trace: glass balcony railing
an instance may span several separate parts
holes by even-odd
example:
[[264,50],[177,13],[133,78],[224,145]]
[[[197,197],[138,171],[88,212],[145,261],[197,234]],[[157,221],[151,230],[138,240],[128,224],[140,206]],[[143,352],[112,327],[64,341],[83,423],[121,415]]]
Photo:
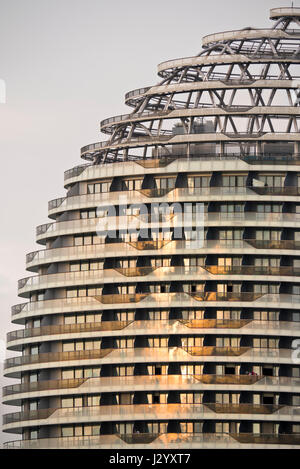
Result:
[[74,389],[80,387],[84,382],[89,386],[84,388],[84,392],[94,392],[94,390],[105,389],[120,391],[130,388],[134,389],[137,386],[145,386],[149,389],[156,388],[158,384],[161,389],[198,389],[201,382],[201,389],[205,390],[205,385],[235,385],[252,386],[257,383],[261,388],[266,389],[267,387],[282,388],[299,388],[300,384],[300,378],[295,378],[282,376],[278,377],[257,375],[222,375],[208,374],[196,375],[192,374],[188,375],[143,375],[121,376],[79,378],[75,379],[53,380],[49,380],[23,383],[6,386],[3,389],[3,396],[12,396],[19,393],[38,392],[49,390],[68,389]]
[[80,386],[85,382],[86,382],[88,378],[73,378],[75,379],[54,380],[50,380],[31,382],[12,385],[6,386],[2,388],[2,395],[7,396],[16,394],[20,393],[37,392],[52,390],[67,389],[72,389],[76,388]]
[[139,192],[147,197],[152,198],[162,197],[166,195],[170,192],[174,190],[174,188],[164,189],[153,188],[151,189],[140,189]]
[[260,444],[289,445],[300,445],[300,434],[262,434],[240,433],[230,433],[229,435],[240,443],[243,444]]
[[255,186],[251,186],[251,190],[260,195],[282,196],[298,196],[300,193],[300,188],[291,186],[281,187]]
[[263,240],[249,239],[248,238],[247,243],[257,249],[271,249],[292,250],[299,250],[300,248],[300,241],[290,240]]
[[125,328],[134,321],[104,321],[97,323],[83,323],[73,324],[53,325],[45,326],[34,328],[27,328],[14,331],[7,333],[7,343],[15,340],[33,337],[37,337],[47,335],[66,334],[103,331],[112,331],[121,330]]
[[210,346],[184,346],[181,348],[189,354],[193,356],[240,356],[247,352],[247,351],[251,350],[251,347],[236,347],[226,346],[222,347]]
[[4,367],[7,369],[11,367],[33,364],[37,364],[50,362],[63,361],[68,361],[86,359],[99,359],[103,358],[113,351],[113,349],[106,348],[108,349],[83,350],[79,351],[61,352],[54,352],[42,353],[34,355],[25,355],[17,357],[10,358],[5,361]]
[[[88,381],[89,389],[95,388],[99,389],[107,387],[113,389],[124,389],[124,387],[133,387],[143,385],[151,387],[158,384],[163,388],[167,388],[176,386],[185,388],[185,386],[191,387],[199,382],[203,384],[236,384],[251,385],[262,379],[262,376],[252,375],[194,375],[142,375],[103,377],[93,378],[84,378],[57,380],[36,381],[38,382],[16,384],[3,387],[3,396],[8,396],[20,393],[37,392],[48,390],[76,388]],[[300,379],[280,377],[281,378],[272,377],[268,377],[268,384],[276,386],[285,385],[300,386]]]
[[198,301],[228,301],[232,302],[236,301],[241,302],[251,302],[260,298],[264,295],[250,292],[239,292],[233,293],[229,292],[225,293],[213,292],[195,292],[190,294],[192,298]]
[[145,276],[155,271],[158,267],[146,266],[142,267],[135,267],[127,268],[115,267],[114,270],[115,270],[123,275],[127,277]]
[[171,240],[146,240],[142,241],[129,241],[125,243],[133,247],[138,250],[156,250],[161,249],[171,242]]
[[[263,376],[255,375],[212,375],[208,374],[206,375],[195,375],[195,378],[204,384],[224,385],[250,385],[254,384],[264,378]],[[278,382],[278,377],[273,383]]]
[[[36,265],[50,262],[61,261],[62,259],[71,260],[76,260],[79,258],[86,259],[93,255],[94,257],[103,248],[103,255],[108,252],[110,256],[114,257],[117,253],[121,252],[127,255],[128,249],[132,248],[140,250],[155,250],[165,248],[166,253],[178,251],[181,249],[187,250],[196,248],[194,241],[176,240],[165,240],[163,241],[136,241],[128,242],[96,245],[42,249],[28,253],[26,257],[26,263]],[[203,240],[203,249],[244,249],[252,247],[254,249],[265,249],[300,250],[300,241],[288,240],[257,240],[253,239],[235,240],[227,240]]]
[[152,443],[155,439],[159,437],[161,435],[158,433],[134,433],[130,434],[120,434],[118,435],[120,439],[121,439],[128,444],[147,444]]
[[[114,352],[110,359],[115,363],[135,363],[141,360],[155,362],[165,360],[166,362],[175,361],[179,361],[186,362],[190,357],[203,357],[207,356],[214,357],[236,357],[244,355],[244,358],[252,362],[256,360],[263,363],[268,358],[272,362],[283,359],[289,363],[292,363],[291,349],[285,348],[281,349],[277,348],[262,348],[240,347],[233,347],[229,346],[219,347],[213,346],[190,346],[168,347],[137,347],[100,349],[66,352],[50,352],[33,355],[26,355],[10,358],[4,361],[4,369],[7,370],[13,367],[29,365],[37,365],[38,369],[42,363],[77,360],[90,360],[95,359],[99,360]],[[7,371],[7,374],[17,374],[18,370]]]
[[[125,439],[123,435],[117,434],[74,437],[57,437],[28,440],[17,440],[4,443],[4,448],[9,449],[15,448],[32,449],[93,448],[107,447],[128,449],[128,444],[149,444],[159,448],[164,449],[170,445],[175,445],[175,448],[180,448],[184,449],[189,448],[192,443],[196,447],[203,448],[203,444],[211,445],[212,448],[228,448],[232,447],[236,448],[236,444],[248,444],[255,443],[259,444],[296,445],[300,445],[300,434],[258,434],[242,433],[238,434],[234,433],[183,433],[139,434],[127,433]],[[149,435],[158,436],[150,442]]]
[[50,416],[63,421],[67,419],[86,418],[106,421],[108,414],[113,419],[121,418],[121,420],[127,419],[140,420],[144,414],[146,420],[151,420],[152,418],[174,420],[187,418],[191,418],[191,414],[195,418],[199,418],[203,417],[207,414],[211,415],[212,412],[218,414],[239,414],[239,416],[244,414],[259,415],[273,415],[273,418],[288,416],[300,416],[300,408],[297,406],[275,405],[238,404],[196,403],[186,404],[181,403],[153,404],[147,404],[104,405],[80,407],[58,408],[49,408],[11,413],[3,415],[3,425],[24,421],[48,419]]
[[[65,287],[69,286],[93,284],[101,282],[110,283],[110,281],[117,282],[116,271],[124,277],[145,277],[155,272],[151,279],[158,280],[170,280],[174,277],[200,277],[204,280],[208,279],[207,271],[213,275],[224,275],[228,276],[232,275],[263,276],[300,276],[300,269],[292,266],[268,267],[270,266],[248,266],[244,265],[236,266],[218,266],[214,265],[212,266],[147,266],[123,268],[121,267],[115,267],[111,269],[105,269],[69,272],[64,272],[41,275],[30,276],[19,280],[18,285],[19,295],[24,297],[28,296],[28,292],[41,289]],[[120,277],[119,281],[125,280]]]
[[223,329],[229,328],[238,329],[244,327],[252,321],[251,319],[243,319],[235,320],[217,319],[187,320],[182,319],[178,321],[185,325],[185,326],[189,328],[218,328]]
[[129,303],[135,303],[139,302],[145,298],[150,294],[147,293],[141,293],[137,294],[110,294],[95,296],[96,300],[104,304],[110,304]]
[[265,404],[260,404],[262,405],[256,404],[246,403],[234,404],[230,403],[226,404],[222,403],[205,403],[203,404],[216,413],[221,413],[230,414],[234,413],[241,414],[272,414],[280,409],[284,409],[282,408],[286,406],[281,405],[269,404],[271,405]]
[[74,307],[78,308],[78,311],[86,311],[88,307],[92,311],[99,311],[99,302],[104,305],[113,304],[139,303],[143,302],[143,306],[150,307],[160,306],[167,307],[173,306],[182,307],[195,306],[199,302],[248,302],[254,307],[263,306],[264,308],[268,304],[281,304],[286,306],[299,305],[300,301],[300,295],[296,294],[258,294],[250,292],[233,293],[201,292],[191,293],[180,292],[160,293],[144,293],[120,294],[113,294],[105,295],[68,298],[59,298],[46,300],[34,301],[20,304],[12,306],[12,317],[22,313],[22,316],[45,314],[68,312],[74,311]]
[[204,267],[206,270],[214,275],[266,275],[289,276],[300,276],[300,268],[295,267],[291,266],[281,266],[277,267],[263,266],[246,265],[232,266],[223,266],[212,265]]

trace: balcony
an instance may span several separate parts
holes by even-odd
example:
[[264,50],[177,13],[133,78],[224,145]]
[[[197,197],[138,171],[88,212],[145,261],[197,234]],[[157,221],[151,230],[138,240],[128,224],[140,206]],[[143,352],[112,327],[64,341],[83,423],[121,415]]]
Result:
[[163,158],[155,159],[149,159],[151,158],[145,159],[139,159],[134,162],[138,164],[144,168],[159,168],[168,166],[171,163],[177,159],[173,157],[161,157]]
[[223,413],[230,414],[234,413],[241,414],[271,414],[286,406],[280,405],[271,405],[263,404],[259,405],[248,403],[233,404],[229,403],[230,404],[216,403],[205,403],[204,405],[210,409],[217,413]]
[[278,267],[260,266],[249,265],[231,266],[223,266],[212,265],[204,267],[207,271],[214,275],[261,275],[292,276],[300,276],[300,269],[292,266],[282,266]]
[[194,375],[197,380],[204,384],[228,385],[232,384],[233,385],[252,385],[259,381],[259,380],[263,379],[263,376],[253,375],[212,375],[206,374],[208,375]]
[[[121,376],[91,378],[84,378],[57,380],[49,380],[16,384],[3,387],[3,397],[21,393],[38,392],[50,390],[69,389],[76,389],[88,380],[90,389],[97,388],[108,388],[117,390],[132,387],[136,388],[140,386],[149,389],[158,385],[163,389],[192,389],[200,383],[204,385],[252,385],[264,378],[263,376],[253,375],[194,375],[143,375]],[[282,386],[286,385],[295,386],[300,386],[300,380],[284,377],[268,377],[266,385]]]
[[286,445],[300,445],[300,434],[265,434],[237,433],[230,433],[229,435],[240,443],[243,444],[265,444]]
[[192,298],[198,301],[218,301],[241,302],[251,302],[261,298],[264,294],[258,294],[250,292],[239,292],[233,293],[229,292],[225,293],[211,292],[197,292],[193,293],[188,293]]
[[292,186],[280,187],[257,186],[251,186],[251,190],[260,195],[281,196],[296,196],[300,195],[300,188]]
[[155,439],[159,437],[161,435],[158,433],[134,433],[130,434],[126,433],[128,434],[118,434],[119,438],[128,444],[147,444],[152,443]]
[[150,189],[140,189],[139,192],[143,195],[149,198],[156,198],[163,197],[169,193],[174,190],[174,188],[168,189],[163,189],[154,188]]
[[184,346],[181,348],[189,354],[193,356],[240,356],[247,352],[247,351],[251,350],[251,347],[233,347],[227,346],[223,347],[209,346],[204,346],[200,347],[196,346]]
[[138,250],[157,250],[161,249],[165,246],[171,242],[171,240],[145,240],[143,241],[132,241],[124,242],[127,244],[133,247]]
[[4,368],[7,369],[13,367],[25,365],[37,364],[60,361],[68,361],[88,359],[101,359],[111,353],[113,349],[109,349],[86,350],[81,351],[59,352],[52,352],[44,353],[33,355],[25,355],[17,357],[10,358],[5,361]]
[[[46,424],[70,422],[72,420],[81,422],[85,420],[103,422],[111,420],[121,421],[132,420],[141,420],[150,421],[154,418],[160,420],[197,419],[206,418],[213,421],[216,417],[214,414],[238,414],[240,419],[242,415],[264,415],[273,417],[265,420],[278,420],[278,417],[290,416],[299,416],[299,406],[273,405],[237,404],[197,403],[188,404],[177,402],[179,403],[153,404],[127,404],[103,405],[79,407],[49,408],[10,413],[3,416],[3,425],[33,420],[45,420],[52,416],[53,420],[52,422],[48,420]],[[272,414],[277,412],[276,416]]]
[[20,393],[37,392],[52,390],[67,389],[73,389],[78,387],[82,385],[88,378],[73,378],[75,379],[53,380],[49,380],[24,383],[7,386],[2,388],[2,393],[3,397]]
[[148,293],[135,293],[131,294],[110,294],[95,296],[95,299],[100,302],[104,304],[110,304],[131,303],[136,303],[141,301],[149,295]]
[[55,325],[44,326],[35,328],[27,328],[14,331],[7,333],[7,343],[15,340],[33,337],[37,337],[47,335],[66,334],[79,333],[99,331],[110,331],[121,330],[125,328],[134,321],[105,321],[97,323],[87,323]]
[[247,243],[257,249],[270,249],[291,250],[299,250],[300,248],[300,241],[288,240],[263,240],[249,239],[248,238]]
[[[296,445],[300,445],[300,434],[256,435],[251,434],[201,433],[164,433],[162,434],[150,434],[158,436],[153,440],[148,442],[151,449],[156,448],[164,450],[168,447],[175,450],[179,448],[184,449],[196,448],[203,449],[204,444],[212,449],[239,448],[240,444],[252,444],[255,437],[259,444]],[[4,443],[4,448],[9,449],[17,448],[30,449],[55,449],[94,448],[100,449],[101,447],[106,448],[128,449],[128,444],[134,444],[133,435],[128,433],[126,438],[129,443],[122,439],[120,434],[74,437],[56,437],[31,440],[17,440]],[[135,437],[140,434],[134,434]],[[143,449],[143,446],[138,447]],[[140,443],[144,445],[147,443]]]
[[213,319],[191,320],[182,320],[184,319],[178,321],[186,326],[186,327],[191,328],[217,328],[224,329],[229,328],[238,329],[243,327],[250,323],[252,321],[251,319],[229,320],[223,319],[225,320]]
[[145,266],[143,267],[139,267],[123,268],[115,267],[114,270],[127,277],[145,276],[148,275],[153,272],[157,269],[157,267]]
[[64,172],[64,179],[65,181],[72,178],[79,176],[82,172],[90,166],[92,165],[90,164],[82,164],[84,165],[79,165]]

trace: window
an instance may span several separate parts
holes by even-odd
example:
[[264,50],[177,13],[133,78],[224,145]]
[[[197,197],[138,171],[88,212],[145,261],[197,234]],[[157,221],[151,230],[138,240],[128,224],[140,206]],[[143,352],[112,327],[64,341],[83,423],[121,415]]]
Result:
[[31,346],[30,349],[30,355],[37,355],[39,352],[39,346],[37,345],[33,345],[35,346]]
[[271,338],[253,338],[253,348],[278,348],[279,346],[279,339]]
[[61,407],[64,408],[82,407],[83,405],[83,398],[81,397],[62,397],[61,403]]
[[254,311],[254,320],[267,321],[279,321],[279,311]]
[[239,347],[240,345],[240,340],[241,340],[238,336],[237,338],[233,337],[217,337],[216,340],[216,347]]
[[257,204],[257,212],[260,213],[278,213],[282,212],[282,205],[280,204]]
[[124,186],[123,190],[127,190],[131,191],[136,190],[141,190],[142,186],[143,179],[125,179],[124,181],[123,179]]
[[105,181],[107,182],[103,182],[90,184],[87,185],[87,192],[88,194],[103,193],[108,192],[110,191],[111,181]]
[[202,347],[204,338],[200,336],[198,337],[192,337],[186,336],[188,337],[182,337],[181,341],[182,343],[182,347]]
[[219,233],[219,239],[222,240],[242,240],[243,238],[243,230],[236,229],[234,230],[220,230]]
[[97,216],[96,209],[93,209],[89,210],[84,210],[80,211],[80,217],[81,219],[96,218]]
[[285,175],[281,174],[276,175],[272,174],[261,174],[257,177],[259,177],[259,180],[263,182],[265,186],[272,187],[283,187],[284,185]]
[[157,189],[161,189],[170,190],[174,189],[175,187],[176,178],[175,177],[172,177],[168,178],[155,178],[156,185]]
[[37,382],[39,378],[39,374],[35,372],[31,373],[29,375],[29,381],[30,383]]
[[210,183],[210,180],[211,176],[209,175],[205,176],[188,176],[188,187],[193,189],[198,188],[205,188],[209,187]]
[[256,230],[256,238],[257,240],[270,241],[268,240],[276,241],[280,241],[281,237],[281,230]]
[[223,213],[239,213],[244,212],[244,204],[233,204],[227,203],[225,204],[221,204],[220,207],[220,212]]
[[31,440],[36,439],[38,438],[39,430],[37,429],[31,429],[29,433],[29,439]]
[[222,178],[222,183],[223,187],[245,187],[246,185],[246,183],[247,175],[223,175]]

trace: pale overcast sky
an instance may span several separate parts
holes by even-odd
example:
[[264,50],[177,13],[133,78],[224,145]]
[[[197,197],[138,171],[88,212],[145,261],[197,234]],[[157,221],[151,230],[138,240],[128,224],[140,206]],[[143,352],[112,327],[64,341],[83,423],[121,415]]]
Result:
[[[25,301],[16,297],[17,279],[33,274],[25,272],[25,253],[42,248],[35,244],[35,226],[47,222],[47,201],[63,195],[63,171],[81,163],[78,150],[86,144],[107,139],[99,134],[99,121],[128,111],[124,104],[124,95],[127,91],[157,83],[156,65],[164,60],[198,54],[201,48],[201,37],[210,33],[252,26],[270,27],[269,8],[291,6],[290,0],[180,0],[0,0],[0,79],[5,80],[7,89],[7,104],[0,104],[1,201],[0,286],[0,340],[5,340],[7,331],[17,329],[16,325],[10,324],[10,306]],[[17,439],[14,434],[1,436],[4,441]],[[1,378],[1,384],[10,384],[14,381]],[[16,410],[5,405],[5,413]],[[300,0],[296,0],[293,5],[300,7]]]

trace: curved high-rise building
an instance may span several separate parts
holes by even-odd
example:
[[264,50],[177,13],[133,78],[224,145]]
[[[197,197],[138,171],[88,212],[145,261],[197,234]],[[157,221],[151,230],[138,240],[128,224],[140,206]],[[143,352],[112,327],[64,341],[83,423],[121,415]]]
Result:
[[200,55],[163,62],[158,67],[159,85],[130,91],[124,98],[133,112],[101,121],[101,129],[108,139],[82,148],[80,156],[88,162],[65,172],[66,196],[49,202],[50,222],[37,228],[37,240],[42,249],[27,254],[26,267],[32,276],[19,280],[19,295],[25,302],[12,307],[12,322],[25,327],[8,334],[8,349],[23,353],[6,361],[5,376],[21,379],[20,383],[5,387],[3,392],[5,404],[22,406],[20,412],[4,415],[4,431],[21,435],[21,440],[9,443],[7,447],[38,448],[294,448],[300,445],[300,364],[297,347],[300,343],[300,148],[300,120],[298,88],[300,84],[300,8],[271,9],[271,28],[248,28],[205,36]]

